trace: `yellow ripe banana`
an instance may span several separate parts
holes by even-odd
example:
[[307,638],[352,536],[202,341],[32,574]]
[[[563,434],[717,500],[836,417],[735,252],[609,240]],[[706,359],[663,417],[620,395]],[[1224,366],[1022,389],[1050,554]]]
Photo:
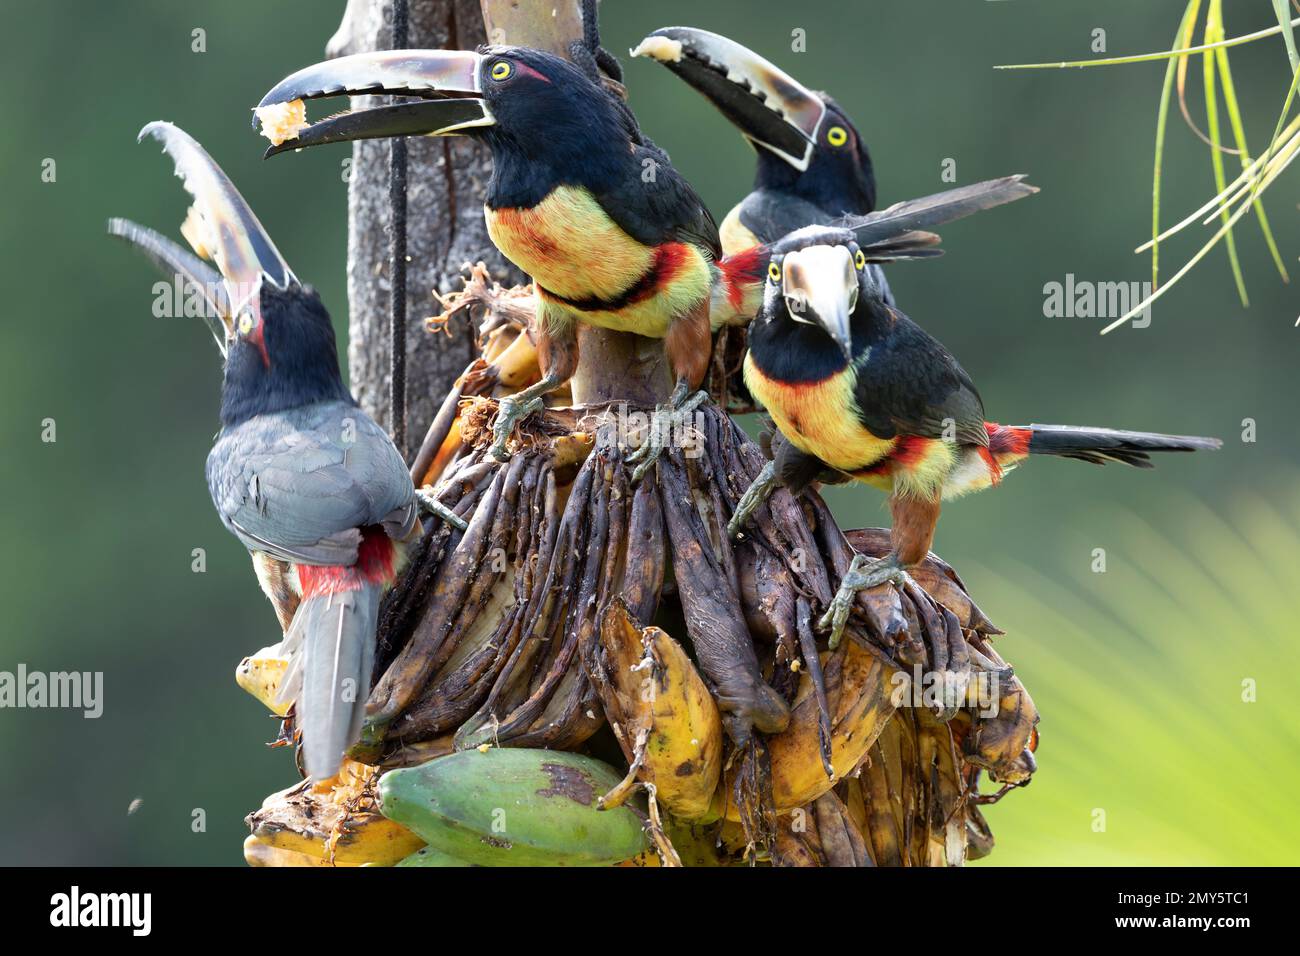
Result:
[[287,657],[281,656],[281,645],[277,644],[264,648],[242,660],[236,671],[236,682],[240,687],[263,703],[273,714],[284,717],[292,703],[277,701],[278,691],[289,662]]
[[508,394],[517,391],[540,380],[541,376],[540,362],[537,349],[527,334],[521,331],[515,337],[506,347],[489,359],[485,351],[484,357],[496,372],[496,377],[500,387]]
[[[890,699],[894,669],[852,640],[846,640],[834,651],[820,654],[831,719],[831,764],[835,777],[828,777],[822,763],[819,729],[819,711],[812,681],[805,671],[791,709],[791,720],[786,730],[767,739],[771,768],[772,797],[778,814],[812,803],[858,766],[895,711]],[[731,796],[732,777],[730,773],[713,798],[714,811],[725,814],[727,820],[740,819]]]
[[503,324],[490,331],[481,342],[480,355],[484,362],[491,364],[514,342],[517,336],[523,334],[519,329],[511,325]]
[[722,759],[722,725],[716,703],[688,655],[676,641],[657,627],[638,628],[622,601],[615,601],[605,616],[600,632],[601,658],[606,709],[631,768],[624,781],[601,800],[604,806],[618,806],[639,782],[653,786],[657,802],[680,821],[695,821],[707,817],[720,774]]
[[459,415],[452,423],[447,435],[438,449],[421,479],[421,487],[436,486],[439,480],[454,456],[462,449],[462,436],[461,419]]
[[251,835],[244,840],[243,851],[246,863],[251,867],[322,867],[330,865],[321,858],[294,851],[278,848],[262,841],[257,836]]
[[286,854],[295,854],[327,866],[393,865],[423,847],[425,842],[403,826],[381,815],[375,806],[372,791],[377,769],[346,760],[337,777],[315,783],[305,781],[268,797],[261,808],[246,819],[253,834],[245,844],[245,858],[253,865],[305,865]]

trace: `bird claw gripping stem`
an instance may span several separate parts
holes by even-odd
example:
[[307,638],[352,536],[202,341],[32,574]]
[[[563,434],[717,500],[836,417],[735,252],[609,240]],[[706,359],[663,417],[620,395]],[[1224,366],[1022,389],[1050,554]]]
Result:
[[829,632],[828,646],[834,650],[839,643],[858,592],[891,583],[900,589],[913,584],[910,577],[892,555],[877,560],[862,554],[856,554],[842,579],[838,590],[827,610],[818,621],[818,628],[823,632]]
[[693,425],[690,420],[696,411],[710,396],[705,390],[689,394],[682,390],[683,397],[673,399],[668,406],[658,406],[652,415],[648,433],[642,445],[627,456],[626,461],[636,466],[632,475],[632,484],[639,484],[672,441]]
[[774,461],[768,461],[758,476],[743,494],[727,527],[727,535],[732,541],[742,538],[744,528],[754,513],[770,496],[781,483],[776,475],[776,465]]
[[516,424],[544,408],[544,402],[540,394],[530,394],[533,389],[526,389],[519,393],[503,398],[500,403],[496,421],[493,427],[493,442],[490,449],[491,456],[498,462],[506,462],[511,458],[506,446]]

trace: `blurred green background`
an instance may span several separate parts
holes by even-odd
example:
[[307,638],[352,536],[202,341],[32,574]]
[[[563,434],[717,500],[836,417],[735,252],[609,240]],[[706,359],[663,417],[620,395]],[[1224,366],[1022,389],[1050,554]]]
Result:
[[[997,73],[993,64],[1089,57],[1094,29],[1104,28],[1110,54],[1168,49],[1184,4],[1174,1],[1031,2],[666,0],[605,4],[605,45],[623,52],[652,28],[679,22],[731,34],[840,100],[872,146],[883,203],[939,190],[942,161],[954,159],[959,184],[1023,170],[1044,190],[1037,198],[944,229],[948,254],[939,265],[897,265],[890,277],[903,308],[943,340],[979,382],[991,417],[1221,435],[1223,452],[1161,461],[1156,473],[1038,460],[995,491],[953,504],[941,523],[936,549],[960,570],[986,612],[1009,633],[997,643],[1025,681],[1044,717],[1036,781],[987,811],[999,844],[989,864],[1294,864],[1300,715],[1292,687],[1300,660],[1293,604],[1300,589],[1300,444],[1296,430],[1296,294],[1278,280],[1252,219],[1237,230],[1253,305],[1241,308],[1221,249],[1155,307],[1152,327],[1099,337],[1100,320],[1043,317],[1045,282],[1149,280],[1149,261],[1131,252],[1149,233],[1152,139],[1163,63],[1068,72]],[[288,753],[264,748],[277,726],[232,680],[240,657],[279,638],[242,547],[219,526],[202,478],[203,461],[217,426],[219,357],[199,323],[151,317],[153,273],[103,234],[105,218],[121,214],[174,234],[188,202],[155,144],[135,145],[135,132],[149,119],[175,120],[207,146],[244,192],[299,275],[317,284],[343,331],[347,150],[322,149],[265,165],[247,111],[279,77],[318,58],[344,7],[340,0],[3,3],[6,135],[0,141],[0,246],[7,314],[0,328],[4,573],[0,669],[104,671],[105,712],[97,721],[67,711],[0,710],[0,863],[239,864],[244,814],[295,778]],[[720,217],[750,186],[750,150],[706,103],[660,67],[624,58],[636,112]],[[1234,73],[1256,153],[1270,136],[1290,73],[1280,39],[1233,51]],[[1215,192],[1206,151],[1176,116],[1170,119],[1164,219],[1172,223]],[[1270,192],[1268,205],[1286,262],[1300,272],[1295,171]],[[830,493],[845,527],[887,522],[880,495],[866,489]],[[1271,3],[1255,0],[1227,5],[1229,36],[1272,25]],[[1209,235],[1165,246],[1167,276]],[[191,572],[192,549],[206,548],[207,573]],[[807,30],[807,53],[790,52],[793,29]],[[57,442],[41,442],[43,419],[56,419]],[[206,53],[191,52],[193,29],[206,30]],[[1257,422],[1258,441],[1241,441],[1244,418]],[[1107,572],[1092,572],[1095,548],[1106,549]],[[45,159],[56,161],[57,181],[41,182]],[[1243,681],[1255,681],[1255,702],[1243,702]]]

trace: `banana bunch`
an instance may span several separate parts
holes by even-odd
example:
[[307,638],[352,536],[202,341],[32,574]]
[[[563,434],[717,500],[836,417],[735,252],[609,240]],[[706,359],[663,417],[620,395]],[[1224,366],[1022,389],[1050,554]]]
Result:
[[[1000,632],[974,603],[954,570],[931,554],[902,588],[883,587],[859,594],[842,641],[830,648],[811,625],[855,554],[880,555],[890,548],[888,531],[841,532],[818,495],[772,494],[741,542],[725,531],[736,502],[766,460],[734,421],[710,405],[642,482],[630,480],[627,423],[607,409],[553,407],[518,428],[508,463],[488,455],[498,398],[538,379],[531,290],[503,290],[478,266],[435,325],[460,314],[480,321],[480,355],[448,395],[411,470],[414,480],[465,521],[465,529],[434,521],[382,609],[376,668],[361,739],[338,779],[274,793],[249,819],[245,857],[252,865],[486,865],[956,865],[988,853],[993,838],[978,808],[1028,781],[1035,769],[1037,711],[1024,687],[989,643]],[[292,726],[276,696],[287,662],[273,645],[240,662],[237,683]],[[937,695],[920,694],[917,677],[942,676]],[[981,793],[984,774],[1003,789]]]

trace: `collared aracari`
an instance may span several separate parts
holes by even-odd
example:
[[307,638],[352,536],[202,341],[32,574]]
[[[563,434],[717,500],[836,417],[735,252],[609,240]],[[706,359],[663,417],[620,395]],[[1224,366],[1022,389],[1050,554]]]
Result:
[[944,347],[909,318],[885,302],[850,231],[817,225],[792,234],[773,247],[761,311],[751,325],[743,375],[750,393],[768,412],[784,439],[774,443],[775,456],[739,504],[728,531],[735,535],[772,488],[782,484],[797,494],[814,481],[859,480],[889,493],[892,516],[892,553],[874,563],[858,554],[819,626],[838,640],[857,590],[905,580],[906,569],[922,561],[929,551],[943,500],[996,485],[1005,474],[1030,455],[1052,455],[1101,464],[1112,461],[1149,469],[1151,452],[1184,452],[1221,447],[1220,440],[1098,428],[1042,425],[1006,426],[986,421],[982,401],[971,378]]
[[[277,84],[263,99],[254,116],[273,143],[268,155],[318,144],[404,135],[473,135],[489,145],[495,163],[484,206],[489,235],[503,254],[533,278],[537,291],[539,348],[543,377],[537,384],[503,400],[495,427],[493,451],[500,459],[515,422],[542,406],[542,397],[571,377],[578,363],[577,322],[663,340],[677,382],[669,409],[660,409],[647,441],[631,458],[639,461],[637,479],[654,463],[673,419],[690,412],[702,397],[691,395],[707,373],[714,329],[749,322],[759,305],[768,252],[762,245],[724,257],[713,218],[692,188],[641,130],[626,104],[581,69],[558,56],[527,48],[496,46],[477,51],[417,50],[357,54],[304,68]],[[869,259],[911,258],[913,248],[928,246],[935,237],[908,235],[926,215],[873,222],[858,242]],[[382,92],[421,100],[336,115],[316,123],[282,122],[304,99]],[[993,205],[1034,191],[1017,182],[996,187]]]
[[207,484],[222,523],[249,549],[259,583],[275,609],[284,635],[283,653],[292,659],[279,695],[283,702],[293,701],[305,768],[316,781],[335,775],[345,750],[357,739],[369,690],[380,597],[395,579],[406,545],[418,535],[418,500],[405,463],[384,431],[360,409],[342,381],[332,323],[316,292],[299,282],[239,192],[199,143],[171,123],[153,122],[139,134],[159,139],[194,202],[182,231],[197,257],[154,231],[125,220],[111,219],[108,229],[146,254],[164,274],[183,285],[187,302],[201,303],[224,359],[219,435],[206,461]]
[[[989,181],[902,203],[876,214],[876,178],[867,145],[852,120],[830,96],[810,89],[757,53],[722,35],[690,27],[666,27],[649,34],[631,54],[657,60],[706,97],[756,149],[756,167],[753,188],[725,217],[719,231],[724,254],[737,255],[756,246],[770,244],[806,226],[843,224],[848,216],[856,224],[897,217],[914,229],[927,229],[1038,192],[1017,176]],[[883,269],[872,263],[871,278],[887,305],[896,305]]]
[[[657,60],[706,97],[756,148],[756,167],[753,190],[725,216],[719,234],[726,254],[774,241],[806,225],[829,224],[843,215],[865,215],[876,209],[876,180],[869,152],[854,123],[828,95],[811,90],[760,55],[725,36],[690,27],[667,27],[650,33],[631,54]],[[872,270],[887,302],[893,303],[882,273]]]

